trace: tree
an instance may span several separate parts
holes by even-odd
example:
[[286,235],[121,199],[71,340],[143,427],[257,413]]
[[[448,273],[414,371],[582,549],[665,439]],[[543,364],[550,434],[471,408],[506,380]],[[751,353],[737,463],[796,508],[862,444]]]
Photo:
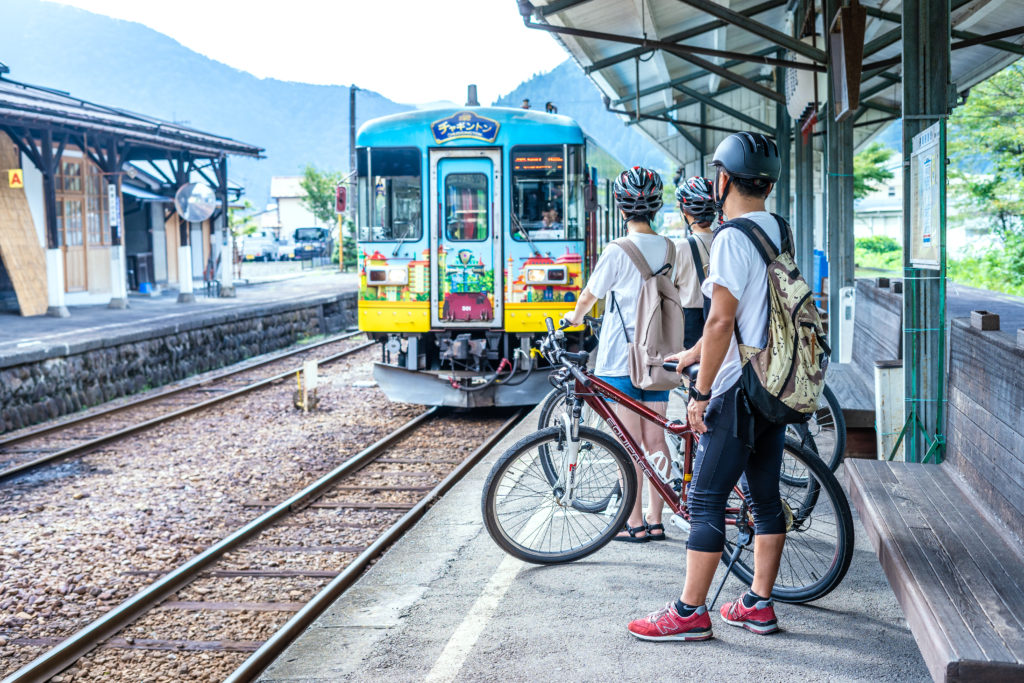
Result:
[[306,165],[300,185],[307,195],[302,199],[302,205],[311,212],[315,218],[331,228],[337,224],[337,215],[335,209],[336,188],[343,178],[341,172],[321,171],[312,165]]
[[950,174],[955,181],[949,186],[960,199],[988,221],[996,233],[1005,241],[1012,235],[1024,235],[1024,128],[1021,124],[1020,110],[1024,100],[1024,64],[1017,62],[972,88],[965,104],[954,111],[949,124],[948,147],[950,155],[955,162]]
[[257,230],[259,226],[252,212],[254,208],[252,204],[249,200],[244,200],[242,207],[229,207],[228,214],[228,225],[233,237],[238,238],[251,235]]
[[866,148],[854,156],[853,168],[854,172],[853,193],[855,199],[861,199],[880,187],[883,182],[893,179],[893,173],[885,167],[886,163],[895,152],[891,149],[878,142],[873,142]]

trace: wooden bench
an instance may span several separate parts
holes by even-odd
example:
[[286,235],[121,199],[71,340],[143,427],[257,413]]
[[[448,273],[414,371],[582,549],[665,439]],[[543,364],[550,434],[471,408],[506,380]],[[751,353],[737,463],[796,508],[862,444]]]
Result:
[[902,359],[902,282],[895,281],[892,289],[888,279],[880,278],[876,280],[858,279],[856,285],[852,362],[830,364],[825,380],[842,406],[848,429],[873,429],[875,413],[874,386],[874,362]]
[[967,321],[958,318],[952,324],[946,456],[942,465],[860,460],[846,460],[847,479],[852,499],[934,680],[938,681],[1024,681],[1024,552],[1019,534],[1024,527],[1024,351],[1008,334],[973,329]]

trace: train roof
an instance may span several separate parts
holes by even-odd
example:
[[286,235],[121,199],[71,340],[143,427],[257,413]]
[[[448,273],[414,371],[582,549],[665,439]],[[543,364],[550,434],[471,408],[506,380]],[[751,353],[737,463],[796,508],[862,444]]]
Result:
[[426,147],[442,145],[446,147],[492,145],[539,144],[581,144],[584,140],[584,133],[578,123],[566,116],[519,108],[466,106],[458,108],[452,107],[410,111],[377,118],[363,123],[357,134],[357,146],[407,146]]

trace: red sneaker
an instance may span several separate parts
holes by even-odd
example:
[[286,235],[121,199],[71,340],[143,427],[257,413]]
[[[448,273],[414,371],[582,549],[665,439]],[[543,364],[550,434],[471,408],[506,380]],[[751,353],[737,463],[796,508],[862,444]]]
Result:
[[701,606],[689,617],[680,616],[673,603],[668,603],[664,608],[643,618],[632,621],[627,627],[630,633],[640,639],[652,641],[666,641],[670,640],[689,641],[707,640],[712,637],[712,624],[706,606]]
[[720,613],[723,620],[728,624],[746,629],[754,633],[762,635],[774,633],[780,630],[776,618],[772,599],[757,601],[754,606],[750,608],[744,606],[741,596],[737,601],[725,603],[721,608]]

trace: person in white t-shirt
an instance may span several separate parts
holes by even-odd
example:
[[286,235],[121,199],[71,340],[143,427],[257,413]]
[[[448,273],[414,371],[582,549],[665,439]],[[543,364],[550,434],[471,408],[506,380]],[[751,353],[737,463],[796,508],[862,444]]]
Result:
[[676,354],[680,369],[699,361],[699,375],[691,387],[687,421],[700,436],[688,498],[691,528],[687,543],[685,587],[679,599],[644,618],[629,623],[628,630],[644,640],[704,640],[712,637],[712,624],[705,602],[724,547],[724,522],[726,501],[740,477],[744,475],[755,526],[755,571],[750,591],[721,607],[722,620],[760,635],[779,631],[771,595],[779,567],[787,527],[780,500],[779,481],[786,426],[772,425],[750,408],[739,386],[742,368],[736,340],[737,332],[747,344],[763,346],[768,322],[767,268],[747,230],[761,229],[778,248],[782,241],[782,228],[774,216],[766,211],[765,202],[781,172],[781,163],[776,143],[760,133],[737,133],[726,138],[716,149],[713,164],[718,168],[713,190],[720,211],[728,220],[716,232],[711,251],[710,272],[701,289],[712,300],[702,339],[692,348]]
[[710,304],[710,298],[702,293],[701,288],[706,276],[710,258],[710,251],[713,234],[712,226],[717,216],[711,181],[701,176],[693,176],[678,184],[675,195],[678,205],[689,232],[686,240],[676,245],[677,253],[681,252],[679,260],[680,274],[680,299],[684,315],[683,348],[692,348],[702,335]]
[[[573,311],[563,319],[574,326],[581,324],[585,316],[599,299],[605,299],[605,308],[596,358],[595,374],[618,390],[661,415],[665,415],[670,392],[642,390],[631,384],[627,362],[629,342],[634,339],[637,301],[643,282],[642,276],[624,250],[613,243],[604,250]],[[616,205],[626,222],[627,238],[640,250],[652,271],[656,272],[665,266],[668,253],[669,239],[656,234],[651,227],[651,221],[662,205],[663,182],[655,171],[638,167],[622,172],[615,182],[613,192]],[[666,539],[662,521],[663,499],[649,481],[649,507],[645,516],[642,507],[642,495],[637,495],[625,528],[614,540],[636,543]],[[663,429],[629,410],[616,405],[615,413],[630,434],[639,435],[642,446],[653,464],[669,468],[668,448]],[[636,466],[637,482],[644,482],[642,471]],[[679,269],[671,264],[674,278]]]

